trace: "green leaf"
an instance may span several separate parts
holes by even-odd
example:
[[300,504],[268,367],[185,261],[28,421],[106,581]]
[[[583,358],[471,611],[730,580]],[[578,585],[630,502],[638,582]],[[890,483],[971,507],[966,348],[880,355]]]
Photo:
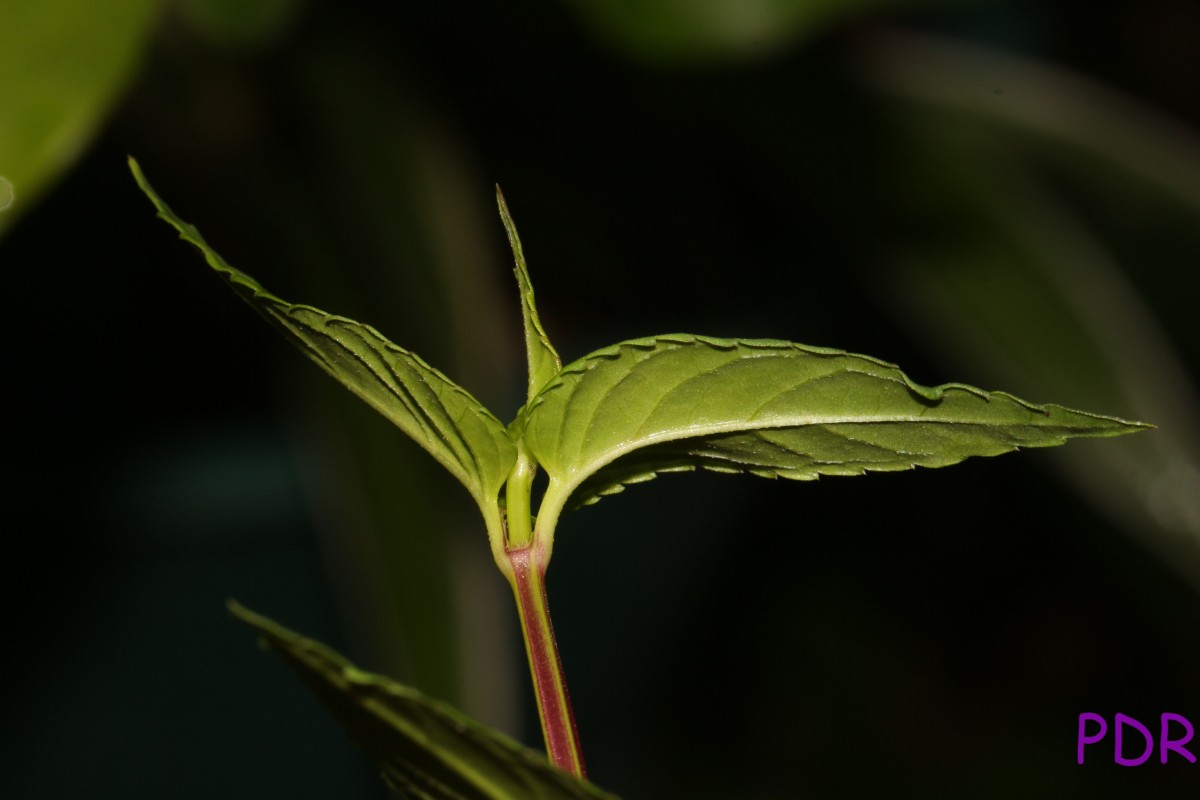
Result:
[[[1200,257],[1196,238],[1180,234],[1200,226],[1200,139],[1130,99],[1064,70],[984,47],[910,34],[892,36],[871,54],[870,80],[889,95],[888,113],[898,126],[897,161],[904,168],[899,180],[922,190],[907,197],[897,223],[906,237],[884,282],[900,321],[927,337],[929,350],[964,368],[1027,393],[1098,404],[1127,416],[1153,419],[1172,435],[1139,438],[1098,448],[1068,448],[1053,463],[1089,502],[1196,584],[1200,586],[1200,494],[1194,490],[1200,469],[1200,398],[1189,372],[1187,344],[1172,337],[1171,303],[1151,303],[1157,279],[1181,299],[1195,294],[1196,277],[1187,267]],[[1003,93],[978,93],[977,86],[1004,85]],[[1135,209],[1140,223],[1130,224],[1130,209]]]
[[260,632],[266,645],[276,651],[300,676],[356,743],[378,764],[389,784],[422,800],[617,800],[613,796],[549,764],[545,758],[499,733],[486,728],[452,708],[386,678],[361,671],[327,647],[297,634],[231,601],[230,611]]
[[848,475],[950,465],[971,456],[995,455],[1023,447],[1055,446],[1074,436],[1115,436],[1149,426],[1048,405],[1039,407],[1003,393],[991,393],[956,383],[933,388],[916,385],[894,366],[866,356],[772,340],[726,340],[687,335],[671,335],[622,342],[570,364],[540,393],[523,416],[523,442],[551,479],[539,516],[539,530],[552,526],[563,507],[587,503],[628,483],[652,478],[657,472],[701,468],[804,480],[824,475]]
[[181,237],[201,251],[212,268],[228,280],[233,289],[324,370],[402,429],[461,481],[476,500],[486,520],[494,547],[503,537],[497,502],[498,495],[516,458],[516,447],[502,424],[470,394],[414,355],[387,340],[371,327],[303,305],[292,305],[272,295],[253,279],[229,265],[204,240],[194,227],[178,218],[150,187],[136,162],[130,158],[130,166],[140,186],[158,209],[158,214],[178,231]]
[[967,0],[588,0],[571,0],[567,2],[601,35],[615,45],[644,60],[665,63],[715,62],[761,58],[818,35],[831,27],[881,10],[918,8],[945,3],[961,3]]
[[514,256],[515,265],[514,270],[520,291],[528,367],[528,400],[532,399],[561,369],[561,360],[542,327],[536,308],[533,289],[528,273],[522,246],[515,226],[501,191],[497,186],[497,200],[500,212]]

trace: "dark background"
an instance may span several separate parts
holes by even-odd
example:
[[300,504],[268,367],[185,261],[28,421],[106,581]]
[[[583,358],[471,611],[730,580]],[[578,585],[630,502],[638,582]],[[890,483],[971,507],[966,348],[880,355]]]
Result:
[[[286,3],[259,22],[202,2],[163,5],[135,73],[80,156],[0,239],[8,325],[8,506],[0,788],[3,797],[383,797],[382,783],[303,689],[223,608],[229,596],[537,745],[539,738],[511,604],[467,495],[424,454],[339,391],[230,294],[154,214],[124,165],[133,153],[163,197],[232,262],[284,297],[368,322],[456,378],[507,421],[522,399],[518,306],[491,192],[499,182],[521,230],[545,326],[566,361],[616,340],[672,331],[787,339],[877,355],[926,385],[959,380],[1159,424],[1149,436],[1179,448],[1168,496],[1103,505],[1156,468],[1155,454],[1132,455],[1115,485],[1068,480],[1120,442],[1074,442],[1075,463],[1038,450],[936,470],[799,484],[706,474],[662,477],[564,519],[548,586],[592,780],[623,797],[1188,797],[1200,786],[1200,764],[1114,766],[1108,741],[1074,763],[1078,714],[1132,714],[1154,730],[1163,711],[1200,723],[1200,533],[1161,509],[1198,496],[1191,421],[1199,205],[1136,171],[1153,163],[1186,185],[1198,162],[1190,128],[1200,123],[1200,15],[1194,2],[865,4],[745,42],[687,32],[687,14],[661,2],[662,25],[645,27],[618,2],[591,16],[574,2],[355,3]],[[1037,280],[966,296],[995,303],[938,318],[899,265],[953,260],[994,264],[998,276],[1024,276],[999,219],[1046,241],[1048,221],[1005,181],[1020,172],[1100,244],[1159,335],[1131,381],[1170,396],[1177,416],[1155,416],[1128,391],[1053,382],[1072,373],[1072,324],[1038,312]],[[1117,159],[954,107],[923,103],[963,68],[889,84],[945,40],[1034,60],[1137,99],[1134,107],[1098,105],[1096,135],[1169,116],[1180,136],[1129,140]],[[968,348],[992,314],[1028,324],[1037,345],[1012,365]],[[993,97],[1027,85],[1001,70],[976,90]],[[1038,112],[1064,121],[1071,96]],[[1094,365],[1102,385],[1122,356]]]

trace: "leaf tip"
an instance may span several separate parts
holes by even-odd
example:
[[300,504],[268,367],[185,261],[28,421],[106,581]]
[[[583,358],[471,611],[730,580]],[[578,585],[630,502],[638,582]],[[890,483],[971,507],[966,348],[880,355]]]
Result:
[[142,191],[148,194],[152,194],[142,169],[138,161],[131,154],[127,154],[127,164],[137,184]]
[[[1130,420],[1115,416],[1095,414],[1077,411],[1073,413],[1092,418],[1097,427],[1097,435],[1106,436],[1117,436],[1157,429],[1155,424],[1134,420]],[[1059,406],[1047,406],[1048,410],[1052,408],[1063,409]]]
[[233,598],[227,598],[225,603],[227,611],[232,615],[241,621],[258,628],[259,616],[245,607]]
[[270,622],[267,618],[247,608],[233,598],[226,599],[226,608],[233,616],[245,623],[262,631]]
[[496,183],[496,200],[501,219],[514,254],[518,261],[523,261],[523,256],[521,252],[521,246],[511,214],[500,186]]
[[280,635],[276,625],[269,619],[250,610],[239,603],[236,599],[228,598],[226,602],[226,608],[232,615],[255,630],[258,635],[257,643],[262,650],[272,650],[272,643],[280,640]]
[[175,227],[181,234],[185,233],[180,226],[186,224],[176,220],[173,213],[153,188],[146,177],[139,163],[133,156],[129,154],[127,161],[129,167],[138,186],[155,207],[158,217]]

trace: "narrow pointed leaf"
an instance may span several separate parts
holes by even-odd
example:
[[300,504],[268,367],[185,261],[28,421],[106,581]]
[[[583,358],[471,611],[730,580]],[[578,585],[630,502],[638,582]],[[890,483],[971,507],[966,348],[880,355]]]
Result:
[[524,333],[528,365],[528,399],[532,399],[561,369],[561,360],[544,330],[537,313],[532,285],[529,277],[522,246],[516,228],[499,187],[497,187],[497,202],[514,257],[515,265],[514,270],[518,283],[521,299]]
[[269,293],[252,278],[232,267],[204,241],[196,228],[178,218],[149,185],[136,162],[129,159],[136,180],[158,210],[158,215],[178,231],[181,237],[201,251],[212,268],[226,279],[234,290],[324,370],[407,433],[464,484],[481,507],[492,535],[496,537],[495,500],[516,458],[516,449],[504,426],[470,394],[410,352],[392,343],[371,327],[307,306],[290,304]]
[[530,452],[547,471],[551,480],[539,517],[549,525],[564,506],[583,504],[664,471],[704,468],[794,479],[947,466],[971,456],[995,455],[1024,447],[1055,446],[1074,436],[1115,436],[1149,426],[1049,405],[1039,407],[1006,394],[955,384],[932,388],[916,385],[894,366],[869,357],[775,340],[726,340],[687,335],[670,335],[624,342],[596,352],[568,366],[538,395],[524,415],[524,441]]
[[452,708],[386,678],[361,671],[334,652],[232,602],[229,608],[236,616],[259,631],[264,641],[298,674],[354,740],[381,768],[387,782],[419,800],[617,800],[614,796],[551,765],[544,757],[481,725]]

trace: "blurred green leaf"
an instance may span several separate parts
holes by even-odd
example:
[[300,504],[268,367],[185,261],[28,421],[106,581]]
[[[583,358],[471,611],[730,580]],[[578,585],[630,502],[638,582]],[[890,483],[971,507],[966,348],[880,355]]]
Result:
[[567,0],[601,33],[619,46],[646,60],[666,62],[725,60],[768,55],[803,39],[817,35],[828,27],[873,11],[971,2],[964,0]]
[[[1083,78],[1018,57],[930,37],[895,35],[879,39],[869,53],[869,76],[893,98],[892,112],[906,148],[900,181],[911,188],[904,214],[905,256],[896,259],[890,285],[894,309],[909,308],[912,326],[927,335],[932,346],[980,377],[1073,402],[1099,402],[1119,413],[1149,419],[1170,435],[1143,437],[1094,449],[1074,448],[1062,454],[1063,473],[1098,507],[1199,584],[1200,575],[1200,401],[1182,357],[1132,277],[1148,278],[1157,255],[1144,245],[1117,252],[1123,231],[1138,227],[1129,210],[1181,220],[1185,229],[1200,226],[1200,138],[1179,124]],[[1186,293],[1191,272],[1172,275],[1168,285]]]
[[616,800],[613,796],[550,765],[543,757],[500,734],[482,726],[452,708],[386,678],[361,671],[334,652],[232,602],[229,608],[236,616],[259,631],[267,645],[277,652],[308,686],[356,742],[380,767],[389,784],[422,800]]
[[0,234],[41,196],[51,183],[76,160],[102,123],[106,113],[132,75],[159,5],[156,0],[3,0],[0,9]]
[[539,527],[553,525],[560,510],[619,490],[622,484],[649,479],[657,472],[696,468],[807,480],[823,475],[848,475],[950,465],[972,456],[996,455],[1023,447],[1053,446],[1077,436],[1117,436],[1147,426],[1050,405],[1037,406],[1003,393],[990,393],[957,383],[932,388],[916,385],[894,366],[867,356],[773,340],[735,340],[673,335],[622,342],[568,365],[533,401],[523,419],[523,441],[551,479],[539,516]]
[[[497,246],[495,208],[478,190],[489,178],[479,174],[453,124],[423,102],[386,57],[335,28],[297,31],[306,42],[283,66],[295,116],[287,127],[304,133],[293,144],[239,166],[240,217],[275,261],[260,268],[285,270],[294,295],[316,298],[386,332],[446,371],[491,409],[515,400],[510,391],[517,354],[511,281],[502,271],[506,256]],[[505,635],[511,594],[486,551],[478,550],[478,517],[461,504],[456,483],[357,398],[297,358],[266,366],[287,376],[279,394],[291,422],[288,428],[306,476],[310,503],[349,642],[377,669],[457,705],[492,726],[511,727],[519,716],[520,642]]]

